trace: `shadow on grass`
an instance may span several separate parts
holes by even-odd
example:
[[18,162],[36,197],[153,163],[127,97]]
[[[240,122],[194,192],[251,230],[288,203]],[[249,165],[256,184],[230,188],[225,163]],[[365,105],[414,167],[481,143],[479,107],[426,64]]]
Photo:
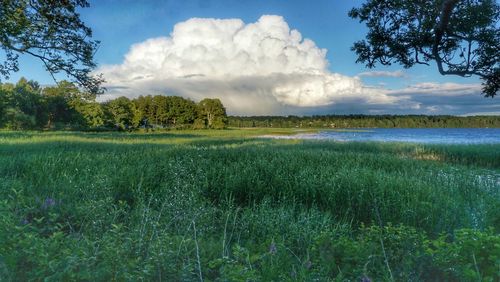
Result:
[[[148,150],[161,150],[168,149],[181,151],[182,150],[193,150],[197,148],[224,148],[229,149],[237,147],[261,145],[273,145],[273,140],[265,140],[258,138],[218,138],[220,139],[200,136],[194,136],[183,134],[178,135],[158,138],[115,138],[117,137],[106,139],[101,136],[94,138],[86,136],[69,139],[54,140],[50,138],[39,140],[35,142],[29,142],[29,139],[23,139],[23,142],[16,143],[11,141],[3,144],[0,138],[0,158],[24,154],[40,153],[41,154],[78,152],[91,153],[101,153],[106,152],[110,153],[131,152],[137,151],[138,155],[141,151]],[[144,140],[144,142],[139,141]]]
[[69,132],[60,131],[54,132],[46,131],[48,132],[38,131],[0,131],[0,138],[36,138],[59,137],[75,137],[91,139],[118,139],[139,140],[143,140],[163,138],[193,138],[203,136],[201,135],[178,133],[167,132],[155,133],[151,133],[147,132],[138,134],[133,132],[75,132],[67,131]]
[[284,150],[299,146],[304,150],[324,150],[355,153],[388,154],[417,160],[439,162],[500,170],[500,145],[496,144],[466,145],[429,145],[406,143],[358,142],[340,142],[309,140],[285,139],[281,140],[255,137],[215,136],[209,131],[194,134],[173,132],[147,133],[108,132],[104,133],[82,132],[36,132],[0,131],[0,154],[6,155],[24,152],[29,152],[57,150],[70,151],[117,151],[132,150],[140,148],[162,148],[175,146],[177,149],[183,146],[192,147],[222,147],[227,149],[245,146],[272,146],[276,150]]

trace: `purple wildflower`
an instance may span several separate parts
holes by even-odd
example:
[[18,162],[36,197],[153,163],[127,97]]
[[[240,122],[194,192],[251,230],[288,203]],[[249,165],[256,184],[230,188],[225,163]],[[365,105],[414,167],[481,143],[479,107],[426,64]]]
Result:
[[56,201],[52,198],[48,197],[48,199],[47,197],[42,205],[42,209],[46,209],[52,207],[56,205]]
[[28,219],[24,218],[21,222],[22,225],[26,225],[29,224],[29,223]]
[[269,248],[269,253],[273,255],[277,253],[277,248],[275,243],[273,242],[272,242]]
[[363,276],[361,280],[361,282],[372,282],[372,280],[367,276]]

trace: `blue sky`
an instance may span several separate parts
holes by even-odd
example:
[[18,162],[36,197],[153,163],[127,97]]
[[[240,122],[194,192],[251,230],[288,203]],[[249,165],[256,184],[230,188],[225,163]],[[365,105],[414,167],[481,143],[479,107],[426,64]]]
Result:
[[[321,0],[316,1],[288,0],[188,0],[184,1],[128,0],[90,0],[91,8],[81,9],[81,15],[86,24],[93,29],[95,39],[100,40],[101,44],[95,58],[99,65],[98,72],[103,72],[108,81],[108,93],[103,97],[130,96],[153,94],[180,95],[196,100],[206,97],[220,97],[232,114],[252,115],[267,114],[328,114],[332,113],[399,114],[453,114],[500,113],[500,103],[496,100],[482,98],[478,79],[439,75],[435,66],[404,69],[398,65],[387,67],[382,66],[369,70],[361,64],[355,64],[356,56],[350,49],[354,41],[364,38],[366,28],[355,20],[348,18],[347,13],[352,7],[360,5],[363,1],[343,1]],[[171,33],[176,25],[187,27],[176,33],[177,38],[201,34],[202,40],[193,39],[197,46],[202,46],[213,37],[225,35],[208,30],[204,27],[215,24],[218,28],[235,24],[246,30],[256,23],[262,23],[260,31],[265,39],[268,24],[287,25],[291,34],[292,29],[300,32],[302,41],[293,43],[298,49],[303,50],[305,38],[311,39],[315,46],[305,52],[312,52],[306,61],[312,63],[306,67],[316,70],[299,76],[289,67],[294,58],[288,57],[289,61],[282,74],[259,75],[269,68],[275,70],[280,65],[261,65],[253,72],[218,73],[221,64],[206,61],[217,74],[212,77],[210,72],[203,73],[204,66],[194,65],[191,75],[188,68],[194,63],[182,54],[197,54],[187,49],[172,61],[158,52],[172,53],[182,47],[168,44],[169,40],[179,42]],[[11,81],[16,81],[21,75],[48,85],[53,83],[50,77],[36,60],[24,56],[21,60],[21,72],[12,75]],[[165,60],[161,69],[140,68],[143,56]],[[128,83],[125,78],[149,77],[162,73],[140,83]],[[203,51],[204,56],[211,56],[225,51],[217,47]],[[173,70],[167,66],[173,62],[181,64],[182,68]],[[239,19],[241,23],[215,21],[215,19]],[[253,48],[257,54],[266,53],[266,47]],[[187,81],[176,79],[182,74],[186,77],[198,76]],[[323,49],[327,51],[322,61],[317,52]],[[264,15],[274,15],[283,18],[270,18],[260,19]],[[317,88],[315,82],[324,83],[324,87]],[[293,87],[307,91],[303,93],[296,92]],[[192,21],[193,17],[211,20]],[[348,89],[358,93],[349,96]],[[204,32],[192,33],[193,28]],[[157,50],[162,49],[152,54],[148,49]],[[247,65],[241,64],[239,69],[245,69]],[[337,85],[350,85],[340,89]],[[295,81],[302,81],[299,86]]]

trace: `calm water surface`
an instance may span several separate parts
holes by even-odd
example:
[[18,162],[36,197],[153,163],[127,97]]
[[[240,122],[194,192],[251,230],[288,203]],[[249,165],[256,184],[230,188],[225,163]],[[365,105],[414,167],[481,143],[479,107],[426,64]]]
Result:
[[304,134],[296,137],[307,139],[330,139],[338,141],[372,141],[395,142],[433,143],[450,144],[500,144],[500,128],[428,128],[424,129],[404,128],[381,128],[377,129],[339,130],[322,131],[316,134]]

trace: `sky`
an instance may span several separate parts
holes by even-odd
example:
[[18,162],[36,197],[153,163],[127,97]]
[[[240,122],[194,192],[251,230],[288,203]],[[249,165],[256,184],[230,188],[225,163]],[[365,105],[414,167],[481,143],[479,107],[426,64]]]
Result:
[[[298,0],[90,0],[91,7],[80,10],[81,18],[93,31],[93,38],[102,42],[95,56],[98,67],[95,72],[105,75],[107,92],[98,98],[102,101],[122,96],[133,98],[142,95],[176,95],[198,101],[204,98],[220,98],[231,115],[292,115],[335,114],[450,114],[455,115],[500,114],[500,98],[484,98],[481,94],[480,80],[476,78],[463,78],[455,76],[441,76],[434,65],[405,69],[396,64],[389,67],[379,66],[371,70],[356,62],[356,56],[350,49],[353,43],[364,38],[367,27],[346,15],[350,9],[361,5],[363,1]],[[21,71],[13,75],[10,80],[15,81],[23,76],[46,85],[55,83],[37,60],[22,56],[20,64]]]

